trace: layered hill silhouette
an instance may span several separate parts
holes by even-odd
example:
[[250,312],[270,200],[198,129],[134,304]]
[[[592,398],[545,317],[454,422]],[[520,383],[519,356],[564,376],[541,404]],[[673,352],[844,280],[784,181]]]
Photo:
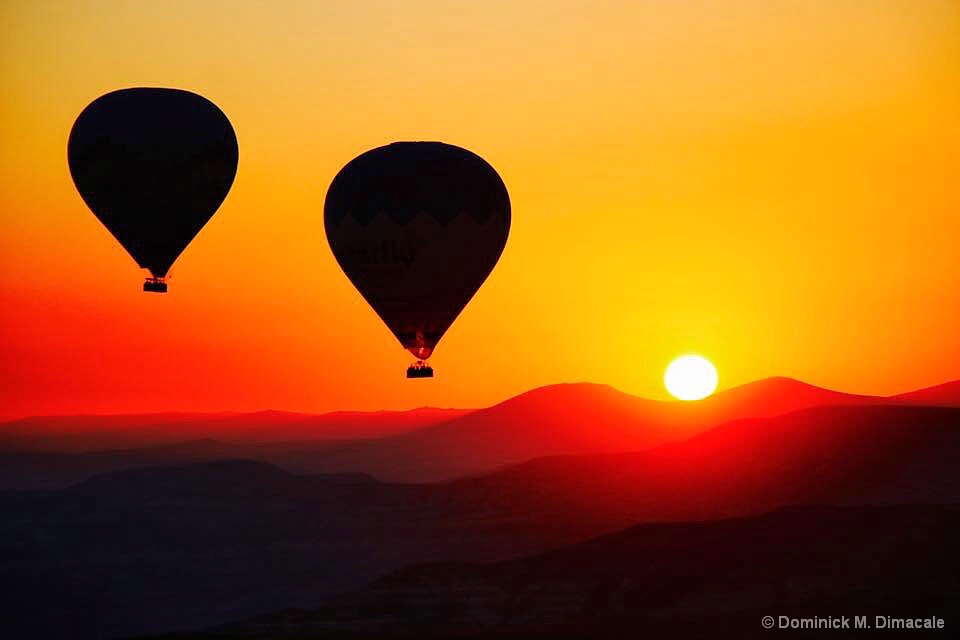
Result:
[[645,452],[539,458],[487,476],[454,481],[461,502],[469,499],[493,513],[514,513],[532,510],[555,522],[567,521],[576,528],[578,522],[619,522],[724,517],[761,511],[788,504],[845,504],[950,503],[960,500],[960,471],[955,463],[960,457],[960,408],[878,405],[816,407],[766,419],[749,419],[732,421],[679,443],[670,443]]
[[30,637],[105,637],[203,627],[292,607],[313,607],[333,592],[353,588],[399,566],[432,561],[495,562],[578,542],[643,522],[704,520],[754,514],[790,504],[873,505],[960,503],[960,408],[878,404],[815,407],[773,417],[734,420],[684,440],[640,452],[544,457],[484,475],[434,484],[394,484],[356,473],[298,476],[265,463],[236,461],[129,470],[97,476],[68,489],[0,494],[0,561],[9,577],[0,595],[9,608],[8,627]]
[[302,467],[297,470],[361,470],[391,481],[433,481],[482,472],[542,456],[643,450],[661,444],[682,439],[716,425],[739,418],[768,417],[810,407],[826,405],[883,404],[900,400],[847,394],[823,389],[787,378],[771,378],[724,391],[697,403],[653,401],[632,396],[605,385],[585,384],[560,384],[536,389],[489,408],[483,409],[419,430],[371,441],[345,444],[313,460],[314,467]]
[[193,463],[236,460],[258,460],[296,469],[303,460],[313,460],[324,451],[342,446],[335,441],[321,440],[235,444],[212,439],[204,439],[139,448],[75,453],[19,451],[0,452],[0,491],[57,489],[78,483],[93,476],[122,470]]
[[[365,472],[384,480],[410,482],[436,481],[486,472],[541,456],[634,451],[681,439],[734,419],[769,417],[816,406],[918,404],[960,407],[960,383],[952,383],[908,394],[886,398],[838,393],[786,378],[772,378],[724,391],[698,403],[652,401],[628,395],[604,385],[580,384],[553,385],[528,392],[489,408],[472,411],[421,409],[408,412],[342,413],[314,416],[272,412],[226,416],[160,416],[36,419],[0,425],[0,490],[62,487],[99,473],[152,465],[234,459],[257,459],[297,473]],[[128,448],[159,441],[166,444]],[[122,443],[127,449],[110,449]]]
[[943,384],[893,396],[890,398],[898,403],[935,406],[960,406],[960,381],[952,381]]
[[19,451],[73,453],[128,449],[202,440],[218,440],[232,444],[269,443],[382,437],[448,420],[470,412],[459,409],[420,408],[408,411],[338,412],[316,415],[277,411],[265,411],[253,413],[174,413],[131,415],[97,415],[34,417],[0,423],[0,452]]
[[283,638],[380,637],[455,638],[468,629],[470,638],[583,637],[762,638],[778,632],[817,638],[831,630],[765,630],[760,623],[764,615],[806,618],[836,616],[864,616],[871,627],[877,626],[876,617],[945,618],[943,631],[934,631],[932,637],[945,637],[960,603],[960,505],[905,506],[876,507],[792,507],[755,517],[715,521],[641,525],[584,543],[526,558],[491,564],[437,563],[405,568],[310,610],[290,610],[218,628],[215,633],[177,636],[187,638]]
[[19,420],[0,425],[0,491],[61,488],[101,473],[141,467],[236,459],[255,459],[279,464],[294,471],[307,466],[312,472],[317,465],[309,465],[319,452],[333,448],[347,440],[353,441],[381,437],[422,428],[466,414],[468,410],[422,408],[408,411],[344,412],[316,415],[269,411],[247,414],[174,414],[42,417]]

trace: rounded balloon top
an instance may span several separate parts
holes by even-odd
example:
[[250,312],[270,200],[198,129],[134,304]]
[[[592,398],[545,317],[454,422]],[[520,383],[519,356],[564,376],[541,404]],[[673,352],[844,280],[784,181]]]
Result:
[[493,167],[477,154],[462,148],[439,142],[398,142],[365,152],[347,164],[334,179],[327,193],[324,216],[327,239],[337,260],[347,276],[405,348],[422,361],[430,356],[442,336],[479,288],[499,259],[509,234],[511,211],[507,188]]
[[68,162],[75,185],[86,204],[142,268],[149,269],[155,279],[162,279],[180,254],[220,206],[231,188],[238,165],[238,145],[234,131],[226,115],[210,100],[189,91],[164,88],[129,88],[111,92],[96,99],[81,112],[71,130],[68,145]]
[[444,225],[460,214],[467,214],[482,224],[492,216],[503,216],[507,225],[503,235],[504,243],[509,229],[510,204],[506,187],[494,168],[481,157],[463,148],[439,142],[397,142],[365,152],[348,163],[336,176],[328,191],[325,208],[325,222],[327,226],[339,224],[347,214],[360,224],[367,225],[378,213],[405,224],[419,214],[427,215]]

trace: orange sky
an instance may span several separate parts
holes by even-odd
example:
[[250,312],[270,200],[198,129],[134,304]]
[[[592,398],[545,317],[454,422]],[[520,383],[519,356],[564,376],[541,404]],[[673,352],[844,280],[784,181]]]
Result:
[[[717,363],[723,387],[770,375],[788,375],[842,390],[884,394],[960,377],[960,4],[954,2],[822,0],[715,2],[492,1],[486,2],[43,2],[4,0],[0,10],[0,416],[51,413],[280,408],[313,411],[348,408],[485,405],[540,384],[579,380],[606,382],[638,395],[665,397],[661,375],[669,359],[681,352],[698,351]],[[440,140],[467,147],[490,161],[503,176],[513,200],[513,230],[500,264],[436,350],[434,381],[406,381],[403,370],[411,359],[341,274],[323,236],[322,205],[328,182],[349,159],[373,146],[408,139]],[[239,136],[240,166],[234,187],[221,209],[176,263],[168,296],[141,294],[142,273],[75,194],[64,154],[73,119],[92,99],[112,89],[143,85],[189,88],[215,101],[230,118]]]

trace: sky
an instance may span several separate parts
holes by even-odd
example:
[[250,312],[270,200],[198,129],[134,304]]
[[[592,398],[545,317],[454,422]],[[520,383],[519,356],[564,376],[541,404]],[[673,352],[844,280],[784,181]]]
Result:
[[[302,411],[488,405],[536,386],[569,381],[605,382],[630,393],[664,399],[663,371],[673,356],[696,351],[716,363],[722,388],[778,374],[845,391],[887,394],[960,378],[960,4],[949,0],[551,1],[152,2],[3,0],[0,17],[0,418],[39,414],[282,409]],[[511,235],[498,265],[432,356],[435,380],[405,380],[410,358],[342,274],[323,236],[323,201],[329,183],[341,167],[364,150],[398,140],[438,140],[469,148],[494,165],[508,186],[513,208]],[[214,101],[232,121],[241,146],[237,179],[222,207],[175,264],[167,296],[141,294],[142,272],[82,203],[67,172],[66,142],[72,122],[90,100],[130,85],[191,89]]]

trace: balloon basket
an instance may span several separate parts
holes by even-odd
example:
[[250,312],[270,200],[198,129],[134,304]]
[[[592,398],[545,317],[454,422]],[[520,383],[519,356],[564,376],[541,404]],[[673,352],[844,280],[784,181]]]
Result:
[[435,375],[433,369],[426,363],[421,360],[407,368],[407,379],[424,378],[431,378]]
[[143,292],[162,293],[167,293],[167,283],[160,279],[152,278],[148,278],[143,285]]

